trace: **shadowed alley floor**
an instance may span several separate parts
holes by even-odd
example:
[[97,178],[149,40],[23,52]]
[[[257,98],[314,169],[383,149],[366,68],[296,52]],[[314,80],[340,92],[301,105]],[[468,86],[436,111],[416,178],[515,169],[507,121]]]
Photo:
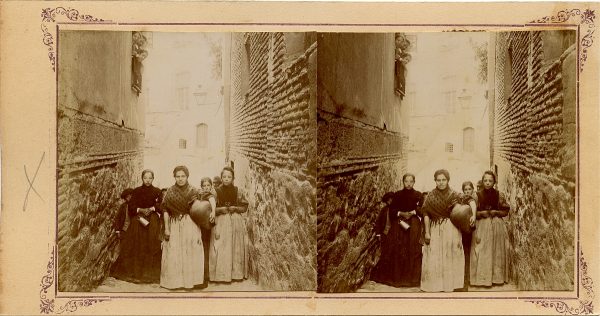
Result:
[[160,287],[159,284],[140,284],[132,283],[116,279],[112,277],[107,277],[103,283],[91,292],[110,292],[143,293],[166,292],[182,292],[187,293],[214,292],[258,291],[266,291],[251,280],[246,280],[237,282],[233,282],[229,284],[225,283],[209,283],[208,287],[204,289],[198,289],[186,290],[182,289],[176,290],[171,290]]

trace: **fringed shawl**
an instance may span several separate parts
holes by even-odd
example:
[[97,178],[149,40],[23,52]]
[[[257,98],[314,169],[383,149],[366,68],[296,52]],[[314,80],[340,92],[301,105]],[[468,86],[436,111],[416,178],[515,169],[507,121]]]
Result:
[[189,214],[190,210],[191,203],[195,200],[198,194],[198,190],[190,184],[187,184],[183,186],[179,186],[176,184],[167,189],[164,200],[162,204],[162,208],[172,216],[178,218],[186,214]]
[[421,210],[424,216],[428,216],[435,222],[450,217],[451,209],[457,204],[467,204],[474,199],[470,196],[468,196],[448,188],[442,191],[435,187],[427,196]]

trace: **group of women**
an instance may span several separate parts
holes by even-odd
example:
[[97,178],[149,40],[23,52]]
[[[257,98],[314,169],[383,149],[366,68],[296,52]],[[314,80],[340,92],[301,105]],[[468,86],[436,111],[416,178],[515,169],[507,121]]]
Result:
[[[123,201],[113,228],[121,241],[120,254],[112,269],[112,275],[116,278],[135,283],[158,283],[166,289],[190,288],[205,288],[209,281],[218,282],[230,282],[234,280],[241,280],[247,277],[247,263],[246,230],[245,221],[241,214],[246,212],[248,204],[240,190],[234,184],[234,170],[229,167],[224,167],[219,178],[202,178],[199,190],[188,182],[189,170],[184,166],[178,166],[172,171],[176,183],[167,189],[160,190],[152,185],[154,174],[152,170],[143,170],[142,175],[142,185],[134,189],[125,189],[121,195]],[[210,202],[209,228],[199,225],[191,219],[191,206],[197,199]]]
[[[502,218],[507,216],[510,208],[503,194],[495,189],[496,177],[492,171],[485,171],[481,179],[482,187],[475,192],[473,184],[468,181],[462,184],[463,193],[456,192],[449,187],[450,175],[447,170],[441,169],[434,172],[435,188],[425,195],[414,190],[415,176],[411,174],[404,174],[403,179],[404,188],[397,192],[386,193],[382,199],[382,210],[375,226],[376,235],[381,241],[381,257],[370,278],[375,281],[397,287],[404,286],[417,287],[426,292],[444,292],[468,290],[469,285],[490,287],[494,284],[503,284],[508,281],[508,264],[507,260],[508,236],[505,222]],[[469,205],[472,213],[469,218],[463,218],[467,225],[460,225],[453,211],[457,205]]]

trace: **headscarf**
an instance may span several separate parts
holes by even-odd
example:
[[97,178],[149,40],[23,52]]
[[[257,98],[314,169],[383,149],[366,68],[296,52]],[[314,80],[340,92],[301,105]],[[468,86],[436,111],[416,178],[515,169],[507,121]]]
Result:
[[172,216],[175,217],[181,217],[186,214],[189,214],[191,204],[195,199],[198,193],[197,189],[188,183],[184,186],[180,186],[176,184],[170,187],[166,192],[164,200],[162,204],[162,208]]

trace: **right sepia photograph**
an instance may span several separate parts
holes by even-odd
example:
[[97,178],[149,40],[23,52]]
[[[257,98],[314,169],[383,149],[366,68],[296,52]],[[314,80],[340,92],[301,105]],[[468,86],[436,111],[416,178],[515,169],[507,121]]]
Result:
[[575,287],[577,166],[577,34],[570,30],[532,31],[462,31],[407,33],[319,33],[317,71],[317,162],[317,231],[318,293],[372,292],[421,293],[451,292],[573,291]]

